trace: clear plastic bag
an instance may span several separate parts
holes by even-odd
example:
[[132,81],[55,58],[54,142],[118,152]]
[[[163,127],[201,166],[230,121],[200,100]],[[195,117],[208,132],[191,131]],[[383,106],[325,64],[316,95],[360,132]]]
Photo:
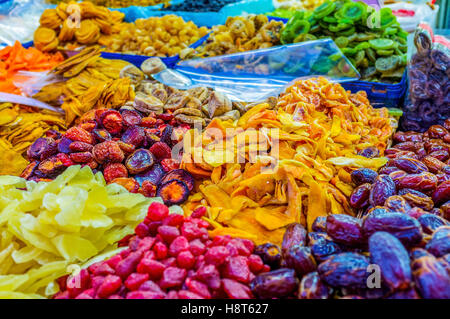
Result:
[[359,78],[359,74],[331,39],[323,39],[314,41],[305,42],[234,54],[208,58],[182,61],[175,66],[175,70],[167,69],[153,76],[157,80],[167,85],[182,89],[187,89],[198,86],[207,86],[224,93],[233,101],[258,101],[281,93],[286,85],[296,79],[320,76],[324,76],[335,82],[353,81]]
[[408,67],[409,88],[403,111],[403,115],[400,122],[401,128],[406,131],[411,130],[422,132],[427,130],[431,125],[442,124],[450,115],[450,41],[444,37],[433,34],[431,27],[425,23],[420,23],[415,33],[414,41],[416,48],[416,52],[412,57]]
[[13,45],[16,40],[24,43],[32,40],[34,32],[39,26],[39,20],[41,15],[44,10],[51,7],[43,0],[9,0],[7,1],[0,1],[0,47],[4,46]]

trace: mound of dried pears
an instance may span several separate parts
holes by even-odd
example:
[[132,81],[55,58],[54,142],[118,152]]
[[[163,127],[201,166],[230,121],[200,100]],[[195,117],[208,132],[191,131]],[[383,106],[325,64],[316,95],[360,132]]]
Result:
[[59,290],[54,281],[60,277],[71,272],[76,265],[83,264],[93,257],[103,259],[100,253],[107,257],[117,252],[116,243],[125,236],[133,233],[134,229],[145,216],[150,203],[158,199],[147,198],[140,194],[129,193],[125,188],[116,184],[107,185],[101,173],[93,174],[89,167],[72,166],[53,181],[36,183],[13,176],[0,176],[0,214],[1,218],[0,263],[0,298],[36,298],[53,295]]
[[[252,239],[258,244],[269,242],[280,244],[286,225],[296,221],[309,228],[316,217],[339,213],[354,214],[347,200],[353,190],[350,174],[354,169],[362,167],[378,169],[387,162],[382,156],[394,129],[396,121],[389,117],[387,109],[373,109],[364,92],[349,94],[338,84],[334,84],[321,77],[297,82],[282,94],[275,109],[270,109],[268,104],[257,105],[242,116],[237,122],[213,120],[204,131],[201,139],[195,138],[193,129],[185,144],[182,167],[198,178],[205,178],[197,194],[191,195],[184,208],[187,215],[198,206],[208,206],[208,219],[215,228],[211,235],[229,235]],[[248,129],[254,129],[256,138],[252,140],[245,136]],[[207,129],[213,129],[222,133],[222,137],[218,138]],[[228,128],[237,128],[233,134],[225,133]],[[223,146],[229,141],[233,147],[229,149]],[[267,150],[269,154],[254,153]]]

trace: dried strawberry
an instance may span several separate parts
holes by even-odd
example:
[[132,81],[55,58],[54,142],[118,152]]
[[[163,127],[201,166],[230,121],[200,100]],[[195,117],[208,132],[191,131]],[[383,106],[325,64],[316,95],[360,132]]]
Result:
[[93,146],[93,145],[87,143],[76,141],[72,143],[69,146],[70,151],[75,152],[88,152],[92,150]]
[[165,143],[161,142],[157,142],[151,146],[149,150],[158,160],[162,160],[167,158],[171,158],[172,149]]
[[176,169],[179,169],[180,166],[178,162],[174,159],[170,158],[166,158],[161,161],[161,165],[163,168],[165,172],[169,172]]
[[103,126],[110,134],[114,135],[118,134],[122,131],[123,127],[123,120],[122,116],[118,111],[114,110],[108,110],[104,112],[103,112],[100,117],[101,121],[100,122]]
[[120,148],[117,142],[111,141],[106,141],[99,144],[95,145],[92,151],[94,157],[97,162],[101,164],[106,163],[112,163],[116,162],[121,163],[124,159],[124,153]]
[[91,133],[80,127],[72,127],[67,130],[65,134],[65,137],[73,141],[77,141],[92,144],[94,143],[94,139]]
[[106,181],[108,183],[117,178],[124,178],[128,177],[128,171],[124,165],[120,163],[111,163],[106,166],[103,173]]
[[76,163],[88,163],[93,160],[93,156],[91,152],[80,152],[78,153],[71,153],[69,156],[72,161]]
[[64,166],[68,167],[76,164],[75,163],[75,162],[71,160],[69,156],[66,154],[62,153],[58,153],[57,156],[57,157],[64,165]]

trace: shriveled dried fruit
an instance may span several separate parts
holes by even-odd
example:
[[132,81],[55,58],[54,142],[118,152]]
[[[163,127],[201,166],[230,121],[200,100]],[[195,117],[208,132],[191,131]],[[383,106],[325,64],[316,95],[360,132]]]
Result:
[[126,167],[131,174],[137,174],[142,173],[147,171],[153,166],[154,162],[153,156],[151,152],[145,149],[139,149],[134,152],[126,159],[125,164]]
[[250,287],[253,293],[260,298],[264,299],[279,298],[286,297],[292,294],[298,287],[299,282],[293,269],[282,268],[277,270],[265,273],[259,275],[251,282]]
[[170,181],[175,179],[178,180],[182,181],[187,185],[190,192],[193,190],[194,186],[194,179],[191,174],[186,171],[182,169],[176,169],[170,171],[163,176],[160,181],[163,184]]
[[159,186],[157,192],[157,196],[161,197],[166,205],[175,205],[183,203],[187,199],[189,195],[189,189],[187,185],[182,181],[175,179],[173,179]]
[[101,164],[105,163],[116,162],[122,162],[124,159],[124,155],[117,142],[111,141],[106,141],[95,145],[92,151],[95,160]]

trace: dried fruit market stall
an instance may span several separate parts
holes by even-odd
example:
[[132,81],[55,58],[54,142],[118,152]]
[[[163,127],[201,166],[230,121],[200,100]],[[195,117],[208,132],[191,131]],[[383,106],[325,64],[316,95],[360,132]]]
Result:
[[[33,16],[36,23],[9,26],[17,31],[17,40],[9,44],[0,29],[0,71],[0,298],[55,299],[450,299],[450,40],[436,32],[436,26],[422,21],[412,32],[403,29],[394,10],[369,1],[333,0],[316,1],[214,0],[156,1],[53,1],[21,2],[18,17],[0,16],[0,23]],[[205,14],[215,21],[204,25]]]

